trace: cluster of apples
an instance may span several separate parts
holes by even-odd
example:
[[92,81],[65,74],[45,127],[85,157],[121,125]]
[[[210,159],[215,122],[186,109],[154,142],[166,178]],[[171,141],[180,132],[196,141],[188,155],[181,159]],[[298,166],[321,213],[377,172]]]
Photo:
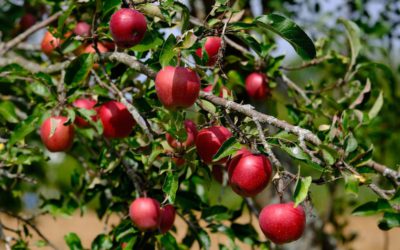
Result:
[[[240,149],[232,159],[225,158],[213,163],[213,157],[218,151],[224,142],[232,136],[231,132],[223,126],[211,126],[198,131],[193,121],[187,120],[183,123],[188,137],[182,143],[168,133],[166,139],[170,146],[176,150],[182,151],[194,145],[201,160],[207,164],[212,164],[216,179],[221,179],[223,170],[228,172],[228,183],[236,193],[244,197],[251,197],[260,193],[268,184],[271,178],[272,170],[271,164],[267,157],[261,154],[256,154],[246,149]],[[155,87],[158,98],[164,107],[171,110],[184,109],[193,105],[199,96],[200,88],[200,78],[196,72],[186,67],[180,67],[166,66],[158,72],[155,81]],[[302,235],[305,225],[305,214],[301,206],[295,207],[293,203],[275,204],[264,207],[259,217],[260,226],[264,234],[272,241],[278,245],[296,240]],[[160,230],[163,234],[172,227],[175,217],[175,209],[171,204],[160,208],[158,201],[152,198],[141,198],[134,199],[129,208],[130,219],[141,231],[154,230]],[[142,40],[146,31],[146,18],[139,12],[132,9],[124,8],[117,11],[111,16],[110,25],[111,34],[116,45],[121,48],[130,48]],[[122,138],[129,135],[135,123],[133,118],[124,105],[115,101],[111,101],[104,104],[99,108],[97,113],[100,118],[104,128],[104,136],[111,138]],[[58,116],[47,119],[42,126],[41,135],[43,142],[50,151],[62,151],[67,149],[72,145],[74,130],[72,125],[65,125],[67,118]],[[251,98],[258,100],[264,99],[268,93],[268,80],[265,74],[255,72],[246,77],[246,91]],[[208,37],[205,42],[204,49],[208,57],[207,65],[214,65],[218,59],[218,55],[221,44],[221,37]],[[95,109],[96,102],[90,101],[85,101],[80,104],[75,101],[74,106],[90,109]],[[78,117],[75,122],[79,126],[85,125],[87,122]],[[196,52],[198,57],[203,57],[203,48],[199,48]],[[209,86],[205,91],[211,92],[213,88]],[[182,159],[175,159],[183,163]],[[83,30],[88,29],[83,26]]]
[[[194,123],[187,119],[184,123],[187,136],[186,141],[180,142],[167,133],[166,138],[171,147],[179,149],[186,148],[195,145],[199,156],[205,164],[213,164],[212,168],[214,177],[221,183],[224,170],[228,172],[228,183],[236,193],[244,197],[251,197],[260,193],[269,183],[272,173],[272,169],[271,164],[267,157],[261,154],[255,154],[245,148],[237,151],[234,157],[230,159],[226,158],[222,159],[217,162],[213,162],[213,157],[218,151],[224,142],[232,136],[231,132],[226,128],[222,126],[215,126],[204,128],[198,132]],[[300,238],[303,233],[305,227],[306,217],[303,208],[300,206],[295,207],[293,202],[277,204],[268,205],[263,208],[259,216],[259,223],[263,233],[273,242],[277,244],[282,244],[291,242]]]
[[[47,55],[51,55],[54,50],[60,47],[64,40],[56,37],[49,31],[47,31],[44,36],[41,43],[41,50]],[[80,21],[76,25],[72,32],[71,31],[67,32],[64,36],[65,39],[69,38],[72,34],[72,33],[83,38],[88,38],[91,34],[91,27],[87,22]],[[75,55],[80,55],[86,53],[96,53],[93,43],[89,43],[85,42],[84,44],[75,50]],[[109,43],[103,42],[105,43],[97,42],[97,48],[100,53],[104,53],[109,51],[109,50],[114,48],[113,43]]]
[[144,197],[135,199],[130,205],[129,210],[129,215],[132,221],[139,230],[144,231],[149,231],[158,230],[162,233],[165,233],[171,229],[174,223],[176,212],[174,206],[169,204],[162,207],[160,207],[160,203],[156,199]]
[[[103,135],[107,138],[123,138],[129,136],[136,122],[124,104],[113,100],[105,103],[99,107],[95,107],[97,103],[95,100],[88,98],[81,98],[74,101],[72,105],[77,108],[80,108],[97,111],[95,116],[91,117],[93,121],[100,119],[103,126]],[[40,129],[40,135],[43,143],[50,152],[58,152],[67,151],[72,146],[74,138],[74,124],[68,124],[68,118],[64,116],[51,116],[44,121]],[[74,121],[75,125],[82,128],[90,126],[90,123],[83,118],[78,116]]]

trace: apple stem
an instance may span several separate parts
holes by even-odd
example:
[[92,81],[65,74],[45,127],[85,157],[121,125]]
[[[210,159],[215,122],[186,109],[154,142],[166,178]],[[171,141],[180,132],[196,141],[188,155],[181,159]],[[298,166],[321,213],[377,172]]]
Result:
[[180,67],[181,65],[181,50],[179,50],[177,56],[177,67]]

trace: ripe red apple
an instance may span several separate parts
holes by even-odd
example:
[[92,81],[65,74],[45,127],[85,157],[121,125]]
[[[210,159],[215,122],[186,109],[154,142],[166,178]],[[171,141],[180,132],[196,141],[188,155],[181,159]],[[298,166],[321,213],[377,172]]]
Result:
[[33,15],[29,13],[26,13],[20,20],[20,26],[21,30],[26,30],[28,29],[36,23],[36,17]]
[[263,208],[259,216],[259,221],[260,227],[265,236],[269,239],[276,244],[282,244],[291,242],[299,239],[302,235],[305,228],[306,221],[306,217],[303,208],[300,206],[294,207],[294,202],[282,204],[275,204],[269,205]]
[[154,230],[158,229],[160,222],[160,218],[161,214],[160,209],[160,205],[158,201],[152,198],[136,198],[131,204],[129,210],[129,215],[132,221],[140,231]]
[[122,8],[114,13],[111,17],[110,26],[111,34],[116,44],[121,48],[128,48],[132,47],[140,42],[143,38],[147,29],[146,19],[144,15],[138,11],[131,9],[126,8]]
[[193,145],[196,137],[197,135],[197,130],[196,125],[193,121],[189,120],[185,120],[184,122],[184,126],[187,134],[187,137],[185,141],[183,142],[179,141],[173,137],[168,133],[166,134],[166,138],[168,143],[171,147],[179,150],[187,148]]
[[[94,110],[94,106],[95,106],[97,102],[94,100],[90,98],[81,98],[76,100],[71,104],[75,107],[90,110]],[[75,124],[79,127],[86,127],[90,126],[89,122],[84,119],[84,118],[77,116],[75,119]],[[97,120],[97,116],[93,114],[92,118],[93,122]]]
[[124,104],[116,101],[110,101],[103,104],[100,108],[98,113],[100,118],[103,125],[103,135],[108,138],[123,138],[129,136],[133,128],[136,123],[131,114],[127,109]]
[[54,49],[55,49],[60,46],[60,39],[55,37],[48,31],[45,34],[41,43],[41,48],[44,53],[48,55],[52,53]]
[[228,165],[229,183],[234,191],[238,194],[242,196],[254,196],[263,190],[268,184],[271,177],[272,169],[271,164],[267,157],[261,154],[251,154],[244,151],[230,160]]
[[[226,128],[222,126],[215,126],[211,127],[205,128],[198,132],[196,139],[196,145],[197,151],[201,159],[207,164],[211,164],[213,156],[216,154],[223,143],[232,136],[231,132]],[[214,163],[219,164],[226,162],[227,158],[219,160],[221,161]]]
[[268,93],[269,93],[268,84],[268,80],[265,74],[255,72],[253,73],[252,73],[246,78],[245,83],[246,91],[249,97],[255,100],[262,100],[266,98]]
[[[208,60],[207,65],[209,65],[210,66],[215,64],[218,58],[218,53],[221,46],[222,39],[219,37],[214,36],[212,37],[208,37],[204,45],[205,50],[208,56]],[[196,51],[197,57],[198,55],[201,59],[202,57],[202,48],[198,48]]]
[[200,79],[196,72],[190,69],[182,67],[177,67],[167,66],[158,72],[155,81],[155,86],[157,95],[160,101],[164,106],[165,108],[170,109],[188,108],[194,104],[199,95],[200,89]]
[[171,229],[174,223],[176,212],[174,206],[173,206],[169,204],[160,209],[161,213],[160,220],[160,224],[159,226],[161,233],[165,233]]
[[91,35],[91,25],[85,22],[78,22],[73,31],[75,35],[80,35],[78,36],[86,37]]
[[74,129],[73,125],[64,125],[64,123],[68,121],[68,118],[63,116],[53,116],[46,119],[41,126],[40,131],[41,140],[49,151],[56,152],[67,151],[72,145],[74,137]]

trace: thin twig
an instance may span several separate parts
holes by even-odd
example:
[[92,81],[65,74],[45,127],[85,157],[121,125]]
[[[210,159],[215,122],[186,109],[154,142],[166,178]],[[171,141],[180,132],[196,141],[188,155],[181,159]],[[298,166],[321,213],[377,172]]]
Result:
[[35,231],[40,238],[42,238],[43,242],[44,240],[48,246],[55,250],[58,250],[58,248],[42,233],[31,221],[24,218],[16,214],[14,214],[5,210],[1,209],[0,208],[0,212],[5,214],[9,216],[17,219],[21,221],[27,225]]
[[260,123],[257,119],[253,119],[253,121],[256,125],[258,132],[258,134],[265,150],[272,162],[275,167],[276,167],[277,171],[280,171],[282,167],[282,165],[273,152],[271,147],[266,140],[264,133],[264,132]]

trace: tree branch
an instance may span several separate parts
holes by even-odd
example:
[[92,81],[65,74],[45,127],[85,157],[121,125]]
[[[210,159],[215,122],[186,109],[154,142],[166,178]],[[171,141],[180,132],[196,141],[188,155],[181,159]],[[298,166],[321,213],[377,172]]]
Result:
[[59,15],[60,17],[62,13],[61,11],[57,12],[45,20],[32,26],[24,32],[14,38],[1,46],[0,52],[0,56],[3,55],[11,49],[16,46],[23,41],[29,36],[33,33],[40,29],[45,27],[51,23],[58,19]]

